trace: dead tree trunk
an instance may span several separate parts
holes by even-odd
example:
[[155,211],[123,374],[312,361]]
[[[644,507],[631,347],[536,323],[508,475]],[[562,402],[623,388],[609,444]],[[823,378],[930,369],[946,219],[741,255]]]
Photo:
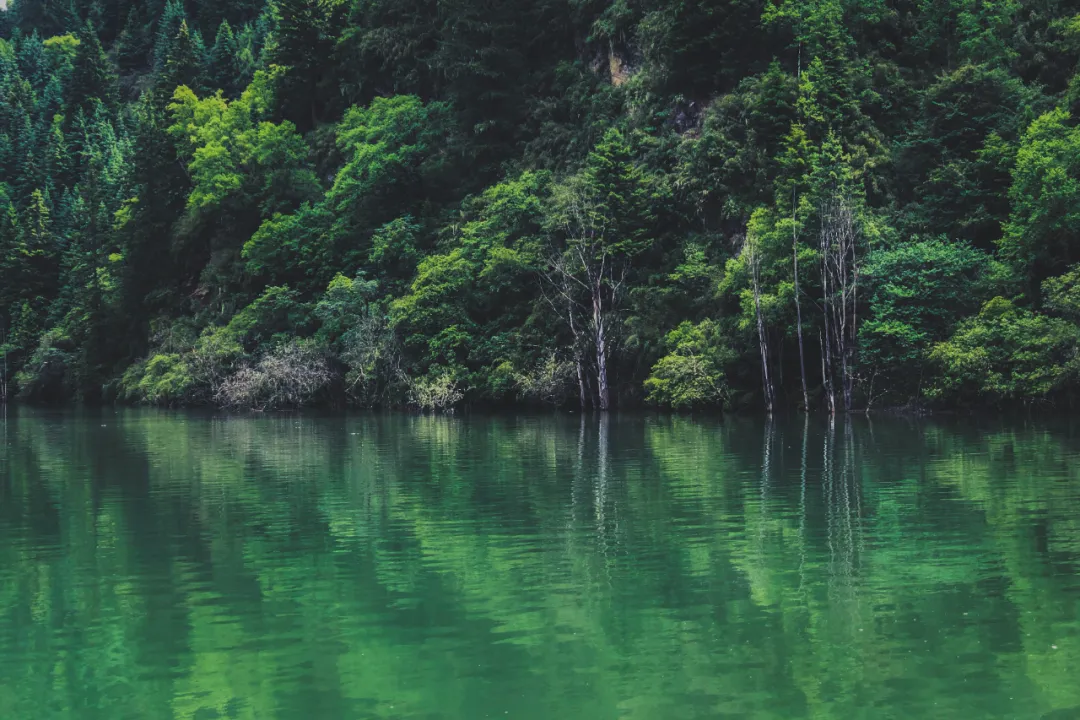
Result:
[[771,414],[774,408],[774,391],[770,374],[768,337],[760,302],[760,258],[753,240],[748,239],[749,260],[751,271],[753,296],[757,331],[759,343],[759,351],[761,359],[764,401],[766,411]]
[[587,389],[588,381],[585,365],[584,338],[583,322],[578,317],[581,312],[581,303],[575,292],[576,285],[566,264],[566,258],[556,253],[547,260],[546,267],[541,273],[541,293],[545,300],[555,313],[566,321],[566,325],[570,332],[579,396],[580,408],[583,412],[587,408],[589,393]]
[[608,382],[606,320],[604,313],[603,303],[602,286],[598,285],[594,287],[593,300],[593,316],[594,342],[596,354],[597,374],[598,408],[602,411],[607,411],[610,405],[609,388]]
[[793,262],[794,294],[797,319],[797,331],[801,384],[804,412],[809,410],[809,406],[805,363],[800,293],[798,256],[797,225],[795,194],[793,190],[792,203],[792,240]]
[[859,270],[857,251],[857,237],[851,205],[845,198],[835,197],[822,205],[821,249],[825,338],[823,351],[825,359],[826,390],[830,397],[830,411],[835,412],[835,384],[839,384],[845,411],[851,411],[855,384],[853,373],[857,343],[857,294]]

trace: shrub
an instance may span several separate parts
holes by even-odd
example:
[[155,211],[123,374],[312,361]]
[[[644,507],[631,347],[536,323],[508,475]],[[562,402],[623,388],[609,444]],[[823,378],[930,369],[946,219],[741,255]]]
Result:
[[325,351],[308,343],[294,341],[280,345],[263,356],[256,365],[243,367],[225,379],[216,390],[214,400],[223,407],[263,410],[295,408],[309,404],[330,386],[335,375]]
[[978,315],[962,322],[949,340],[936,345],[930,356],[940,372],[927,393],[929,397],[937,400],[948,399],[971,400],[979,397],[999,402],[1026,402],[1043,398],[1066,381],[1077,370],[1077,347],[1080,342],[1080,330],[1073,324],[1060,319],[1047,317],[1016,307],[1007,299],[997,297],[987,303]]
[[120,382],[121,392],[121,399],[131,402],[139,402],[157,405],[181,405],[189,402],[195,390],[195,383],[190,366],[181,355],[174,353],[156,354],[147,361],[133,365],[124,375]]
[[710,319],[696,325],[686,321],[668,335],[665,342],[670,352],[653,366],[651,375],[644,383],[649,403],[676,409],[689,409],[709,406],[720,407],[728,400],[730,392],[724,367],[734,359],[734,353],[727,345],[720,333],[719,326]]
[[557,354],[553,353],[525,373],[514,373],[514,379],[520,393],[523,397],[547,404],[558,405],[565,401],[574,383],[574,366],[572,362],[558,359]]
[[73,362],[72,341],[58,329],[53,329],[43,335],[38,345],[20,371],[15,374],[15,383],[18,388],[19,398],[37,402],[57,402],[71,396],[70,370]]
[[408,380],[410,403],[421,410],[430,411],[452,411],[454,406],[463,399],[464,393],[459,389],[456,374],[452,369],[444,368],[432,368],[427,375],[421,378]]

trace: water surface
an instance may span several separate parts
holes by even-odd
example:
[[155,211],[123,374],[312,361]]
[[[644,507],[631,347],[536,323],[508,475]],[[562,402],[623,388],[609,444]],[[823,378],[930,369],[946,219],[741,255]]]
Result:
[[695,420],[673,417],[594,417],[438,418],[389,415],[236,418],[144,411],[47,412],[17,409],[0,419],[0,718],[301,720],[389,718],[680,719],[693,718],[1080,718],[1080,435],[1072,425],[1008,421]]

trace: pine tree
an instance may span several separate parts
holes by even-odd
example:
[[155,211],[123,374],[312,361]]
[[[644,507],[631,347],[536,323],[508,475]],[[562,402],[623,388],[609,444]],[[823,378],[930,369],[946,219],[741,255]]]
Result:
[[19,219],[16,207],[9,202],[0,214],[0,277],[4,278],[4,282],[0,284],[0,315],[12,313],[13,307],[20,298],[22,289],[20,285],[21,273],[21,255],[18,251]]
[[48,68],[43,43],[35,30],[31,35],[22,37],[18,43],[17,59],[20,72],[23,78],[29,81],[34,89],[40,91],[45,85],[48,79]]
[[132,71],[144,69],[149,61],[151,50],[150,32],[146,21],[140,11],[141,4],[135,3],[130,9],[123,29],[117,38],[116,55],[117,64],[122,71]]
[[42,190],[36,190],[31,194],[28,204],[20,215],[16,240],[16,252],[20,262],[22,298],[31,299],[36,297],[51,298],[55,290],[58,267],[58,246],[52,231],[51,213]]
[[35,189],[43,186],[45,180],[42,154],[38,142],[38,135],[35,131],[29,114],[23,111],[13,125],[14,135],[14,157],[15,171],[12,180],[12,186],[19,202],[23,202]]
[[228,21],[224,19],[218,28],[214,44],[209,54],[207,77],[207,84],[212,88],[222,90],[227,97],[236,97],[242,88],[243,70],[239,56],[239,45]]
[[62,116],[56,115],[47,131],[47,135],[45,159],[47,173],[50,179],[62,187],[66,187],[74,181],[71,173],[72,165],[62,124]]
[[269,59],[270,63],[282,66],[287,69],[280,82],[279,94],[283,115],[303,131],[312,128],[321,118],[330,95],[329,90],[336,44],[344,18],[344,4],[338,0],[274,0],[271,5],[275,26],[273,34],[274,43]]
[[129,327],[128,335],[145,350],[147,339],[147,322],[154,313],[162,310],[169,297],[169,290],[185,280],[175,265],[171,246],[173,225],[183,213],[190,188],[190,181],[177,157],[175,146],[166,129],[169,124],[164,112],[147,98],[134,109],[133,141],[138,150],[132,161],[132,181],[137,191],[137,199],[126,204],[118,214],[118,242],[125,258],[120,299],[121,315],[128,319]]
[[163,11],[158,23],[158,27],[153,49],[153,68],[156,73],[160,73],[163,69],[171,51],[173,43],[179,34],[181,24],[185,22],[187,18],[182,0],[168,0]]
[[42,92],[37,107],[39,128],[51,125],[55,117],[64,113],[64,92],[63,85],[58,77],[52,76]]
[[171,45],[169,54],[155,82],[155,98],[162,107],[166,106],[178,86],[188,86],[199,94],[203,89],[201,80],[205,67],[205,51],[200,35],[190,32],[186,20],[181,21],[179,30]]
[[86,23],[79,35],[80,42],[76,54],[69,92],[68,110],[82,109],[88,115],[93,114],[95,106],[100,103],[111,110],[115,107],[117,100],[116,77],[112,70],[111,64],[106,56],[96,33],[90,24]]
[[14,147],[9,134],[5,132],[0,132],[0,174],[4,177],[10,177],[13,172],[14,158],[15,156]]

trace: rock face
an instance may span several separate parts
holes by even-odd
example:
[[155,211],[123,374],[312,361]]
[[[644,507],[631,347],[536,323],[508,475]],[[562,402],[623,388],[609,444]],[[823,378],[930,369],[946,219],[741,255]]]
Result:
[[612,85],[617,87],[621,85],[630,77],[632,73],[628,65],[620,55],[616,51],[611,51],[609,55],[609,68]]

